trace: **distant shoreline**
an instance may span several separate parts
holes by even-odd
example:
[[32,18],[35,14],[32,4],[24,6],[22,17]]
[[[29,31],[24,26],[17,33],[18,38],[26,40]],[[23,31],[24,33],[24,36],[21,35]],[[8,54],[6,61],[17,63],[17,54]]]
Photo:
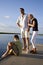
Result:
[[[6,32],[0,32],[0,34],[19,34],[20,36],[20,33],[16,33]],[[37,34],[42,36],[43,36],[43,34]],[[32,35],[32,33],[29,34]]]
[[4,32],[0,32],[0,34],[19,34],[20,36],[20,33],[16,33]]

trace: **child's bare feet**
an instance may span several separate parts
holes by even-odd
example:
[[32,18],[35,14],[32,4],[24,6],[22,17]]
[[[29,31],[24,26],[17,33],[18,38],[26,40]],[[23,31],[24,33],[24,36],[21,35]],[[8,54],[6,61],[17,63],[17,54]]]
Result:
[[4,53],[1,57],[1,58],[5,58],[6,56]]

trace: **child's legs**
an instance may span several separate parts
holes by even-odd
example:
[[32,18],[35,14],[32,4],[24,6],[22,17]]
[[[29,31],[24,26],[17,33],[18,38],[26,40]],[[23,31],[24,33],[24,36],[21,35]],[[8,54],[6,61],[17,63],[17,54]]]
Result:
[[6,52],[2,55],[2,58],[7,56],[9,52],[9,50],[12,48],[8,45],[11,43],[8,43]]

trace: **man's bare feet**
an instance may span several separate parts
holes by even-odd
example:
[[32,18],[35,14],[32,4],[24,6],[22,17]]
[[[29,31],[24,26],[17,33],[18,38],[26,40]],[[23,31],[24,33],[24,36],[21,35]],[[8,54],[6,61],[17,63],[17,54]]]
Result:
[[28,54],[29,50],[30,49],[25,48],[27,49],[22,49],[22,53],[24,54]]

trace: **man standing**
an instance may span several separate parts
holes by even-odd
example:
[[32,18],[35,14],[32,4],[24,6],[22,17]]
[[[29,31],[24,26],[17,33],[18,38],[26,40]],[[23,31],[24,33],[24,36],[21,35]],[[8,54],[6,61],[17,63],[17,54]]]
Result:
[[23,8],[20,8],[20,14],[22,14],[18,17],[17,22],[17,24],[21,30],[21,37],[23,41],[23,46],[22,50],[26,52],[27,53],[28,53],[29,45],[29,35],[28,22],[28,16],[29,15],[25,14],[25,12]]

